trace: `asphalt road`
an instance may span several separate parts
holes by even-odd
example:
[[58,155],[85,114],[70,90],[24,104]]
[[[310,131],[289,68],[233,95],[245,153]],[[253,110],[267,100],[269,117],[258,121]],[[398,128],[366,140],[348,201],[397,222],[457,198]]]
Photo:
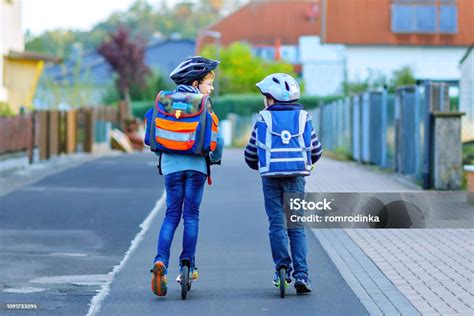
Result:
[[163,178],[158,176],[153,163],[155,158],[150,153],[117,156],[98,159],[50,176],[0,197],[0,314],[8,313],[5,304],[20,303],[37,304],[37,309],[29,311],[10,310],[11,315],[25,314],[30,315],[85,315],[89,308],[88,304],[113,267],[119,263],[130,246],[130,242],[139,231],[139,226],[154,206],[155,202],[162,194],[164,188]]
[[[367,311],[345,282],[311,231],[307,231],[310,275],[313,281],[313,294],[296,296],[293,287],[285,299],[280,299],[278,292],[272,285],[273,267],[268,237],[268,223],[264,209],[259,174],[247,168],[241,150],[226,150],[222,166],[213,167],[213,186],[206,186],[201,210],[200,231],[196,260],[200,275],[186,301],[181,301],[179,285],[174,280],[178,272],[178,258],[182,241],[182,229],[177,230],[172,250],[169,273],[170,278],[168,296],[157,298],[150,290],[151,268],[156,249],[156,239],[165,211],[161,209],[144,237],[120,271],[111,281],[106,276],[123,258],[135,236],[141,231],[140,224],[148,215],[163,192],[163,179],[155,171],[155,157],[150,154],[133,154],[99,159],[54,175],[10,193],[0,198],[0,294],[1,314],[6,313],[5,303],[35,303],[39,309],[24,312],[25,315],[86,315],[92,298],[106,281],[110,281],[110,292],[101,293],[104,301],[100,301],[100,315],[249,315],[261,314],[284,315],[366,315]],[[18,311],[12,311],[11,315],[19,315]]]
[[268,236],[268,222],[263,206],[263,197],[260,178],[258,173],[247,168],[243,160],[243,152],[238,150],[226,150],[222,166],[213,167],[213,176],[214,184],[206,187],[200,214],[200,228],[196,259],[200,275],[200,279],[194,283],[186,301],[181,301],[179,284],[174,281],[178,273],[178,259],[182,242],[182,229],[177,230],[173,244],[170,263],[168,296],[161,298],[154,296],[150,289],[151,274],[149,273],[155,253],[157,236],[164,214],[163,209],[127,264],[112,282],[110,292],[102,304],[100,315],[246,315],[264,314],[279,315],[364,315],[368,313],[347,285],[312,233],[307,231],[308,240],[310,276],[313,280],[313,294],[296,296],[294,288],[289,288],[289,295],[284,299],[280,299],[278,290],[271,284],[274,269],[272,261]]

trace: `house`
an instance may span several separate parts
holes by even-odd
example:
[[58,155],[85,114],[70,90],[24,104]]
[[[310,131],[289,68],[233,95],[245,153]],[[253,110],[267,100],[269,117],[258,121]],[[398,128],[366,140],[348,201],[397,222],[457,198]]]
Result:
[[6,1],[0,0],[0,102],[5,102],[14,113],[18,113],[21,106],[31,107],[39,78],[42,72],[45,61],[58,62],[57,58],[33,52],[24,52],[24,42],[21,24],[22,1],[16,0]]
[[8,102],[8,92],[6,84],[4,71],[5,63],[4,56],[8,54],[10,50],[15,50],[20,51],[24,48],[23,36],[21,29],[21,3],[17,1],[12,3],[1,0],[0,3],[0,102]]
[[462,141],[465,142],[474,141],[474,43],[468,49],[463,57],[460,62],[461,77],[460,82],[460,111],[465,113],[465,115],[462,119]]
[[[87,94],[86,102],[90,104],[100,104],[109,87],[115,85],[115,80],[116,76],[112,68],[104,58],[95,50],[83,53],[79,45],[76,45],[68,61],[62,64],[54,65],[47,67],[45,73],[37,99],[38,107],[47,107],[59,101],[68,102],[67,98],[54,97],[51,87],[54,86],[53,90],[61,86],[63,87],[57,93],[62,95],[71,93],[79,87],[83,94]],[[151,41],[146,45],[145,50],[144,63],[154,71],[160,72],[165,78],[171,82],[168,75],[182,60],[194,54],[195,46],[195,41],[190,39],[165,39],[159,38]]]
[[282,59],[294,64],[297,70],[301,68],[307,94],[324,95],[339,93],[344,81],[363,81],[373,72],[390,78],[393,71],[404,66],[410,66],[418,79],[447,80],[459,81],[458,63],[465,50],[474,40],[474,1],[451,0],[315,0],[309,1],[273,2],[269,1],[251,2],[206,29],[198,39],[197,49],[214,42],[212,38],[203,34],[210,32],[220,33],[220,44],[225,45],[235,42],[245,42],[251,45],[256,55],[271,59]]

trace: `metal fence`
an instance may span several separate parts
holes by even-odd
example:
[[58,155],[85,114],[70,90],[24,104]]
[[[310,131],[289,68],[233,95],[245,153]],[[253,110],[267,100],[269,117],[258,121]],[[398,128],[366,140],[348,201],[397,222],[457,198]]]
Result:
[[431,182],[433,145],[432,141],[433,113],[446,113],[452,111],[449,102],[448,86],[440,83],[428,83],[421,86],[410,86],[399,88],[395,94],[390,94],[386,90],[376,91],[371,91],[325,104],[311,111],[315,128],[326,150],[344,154],[359,162],[377,165],[400,173],[408,176],[425,187],[429,187]]
[[33,153],[35,149],[38,149],[40,161],[62,154],[68,154],[81,151],[86,152],[92,152],[94,144],[109,142],[108,134],[112,124],[116,124],[118,121],[116,108],[106,107],[96,107],[94,108],[83,108],[78,110],[62,111],[55,110],[34,112],[29,114],[12,117],[0,117],[0,154],[22,151],[26,151],[28,155],[30,163],[34,161]]

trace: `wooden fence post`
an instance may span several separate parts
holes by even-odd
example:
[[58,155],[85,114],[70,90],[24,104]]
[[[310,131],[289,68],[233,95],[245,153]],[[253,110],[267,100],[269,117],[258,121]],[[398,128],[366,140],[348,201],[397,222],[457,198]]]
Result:
[[91,153],[93,149],[94,137],[94,113],[92,109],[85,109],[84,112],[84,152],[86,152]]
[[65,121],[67,112],[63,111],[59,111],[61,112],[58,112],[58,154],[61,154],[66,153],[66,123]]
[[35,126],[34,121],[34,112],[26,116],[28,121],[28,123],[27,127],[28,131],[27,149],[28,161],[30,165],[33,161],[34,138],[34,130]]
[[49,111],[49,136],[48,134],[49,142],[49,157],[56,156],[59,154],[59,114],[57,110],[52,110],[54,111]]
[[65,127],[66,133],[66,153],[68,154],[76,152],[77,138],[77,110],[71,110],[67,112],[66,113],[66,129]]
[[49,150],[49,115],[48,111],[42,111],[38,113],[39,125],[39,144],[40,156],[40,160],[45,160],[49,159],[50,155]]

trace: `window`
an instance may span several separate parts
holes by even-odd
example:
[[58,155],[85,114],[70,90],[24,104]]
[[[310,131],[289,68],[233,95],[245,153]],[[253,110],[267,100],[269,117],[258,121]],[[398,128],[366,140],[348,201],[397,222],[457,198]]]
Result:
[[419,33],[426,34],[443,33],[450,34],[457,33],[458,29],[457,25],[458,21],[457,17],[458,13],[457,6],[457,0],[392,0],[391,17],[391,28],[393,33]]
[[415,29],[423,33],[435,33],[437,29],[436,28],[436,6],[415,6]]
[[455,6],[451,6],[441,5],[440,8],[440,14],[439,25],[440,33],[457,33],[458,29],[457,28],[458,21],[457,20],[457,7]]

